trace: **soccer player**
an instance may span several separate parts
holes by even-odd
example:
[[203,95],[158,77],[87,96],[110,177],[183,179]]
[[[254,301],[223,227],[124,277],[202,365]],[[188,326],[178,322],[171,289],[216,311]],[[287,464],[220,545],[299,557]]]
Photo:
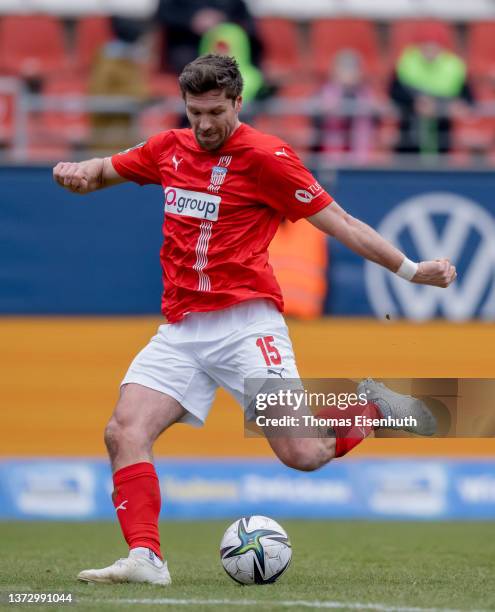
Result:
[[[128,181],[163,185],[164,193],[164,241],[161,252],[164,287],[162,310],[167,321],[132,363],[122,383],[120,398],[104,433],[113,471],[113,500],[123,533],[129,547],[129,556],[106,568],[81,571],[77,578],[91,583],[140,582],[166,585],[172,581],[160,547],[158,524],[161,502],[159,484],[153,464],[152,447],[159,434],[178,421],[201,426],[208,415],[217,387],[223,386],[242,404],[244,378],[299,378],[288,331],[282,315],[283,298],[268,261],[267,248],[284,216],[293,221],[304,218],[327,234],[333,236],[355,252],[412,282],[447,288],[457,273],[447,259],[414,263],[370,227],[346,213],[317,182],[286,143],[240,122],[242,79],[234,58],[207,54],[187,65],[178,79],[191,129],[168,130],[121,154],[75,163],[57,163],[52,174],[59,185],[75,193],[83,194]],[[334,437],[269,437],[270,446],[283,463],[298,470],[313,470],[348,452],[373,429],[335,427]],[[419,421],[414,433],[431,434],[435,430],[431,415],[420,401],[393,392],[369,379],[361,383],[358,390],[366,392],[370,403],[351,410],[374,417],[416,415]]]

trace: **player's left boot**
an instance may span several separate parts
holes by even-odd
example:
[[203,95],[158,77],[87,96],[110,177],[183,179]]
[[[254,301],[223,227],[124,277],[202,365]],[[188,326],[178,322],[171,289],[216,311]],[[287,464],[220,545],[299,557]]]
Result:
[[122,583],[144,583],[160,585],[167,585],[171,584],[171,579],[166,562],[159,559],[150,549],[141,548],[131,550],[128,557],[118,560],[110,566],[100,569],[94,569],[84,570],[79,573],[77,577],[80,581],[91,583],[101,583],[105,584]]
[[401,430],[424,436],[431,436],[436,433],[437,425],[436,419],[423,401],[408,395],[404,395],[393,391],[387,387],[383,383],[375,382],[373,379],[369,378],[360,382],[358,386],[358,394],[365,393],[368,401],[376,405],[384,418],[391,417],[395,419],[402,419],[406,417],[413,417],[417,425],[390,427],[392,429]]

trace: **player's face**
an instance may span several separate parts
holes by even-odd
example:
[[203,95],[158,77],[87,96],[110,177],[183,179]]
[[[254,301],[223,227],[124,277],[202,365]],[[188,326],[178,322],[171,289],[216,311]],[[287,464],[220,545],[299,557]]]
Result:
[[240,110],[242,101],[241,96],[234,100],[227,98],[224,90],[213,90],[195,96],[187,92],[185,102],[187,116],[198,143],[204,150],[211,151],[219,149],[237,127],[239,123],[238,114]]

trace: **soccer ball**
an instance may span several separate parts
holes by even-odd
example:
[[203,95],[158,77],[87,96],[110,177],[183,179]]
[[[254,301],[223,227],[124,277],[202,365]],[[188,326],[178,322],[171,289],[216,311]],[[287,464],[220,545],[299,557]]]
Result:
[[288,536],[284,529],[274,520],[264,516],[250,516],[240,518],[228,527],[221,542],[220,549],[221,562],[228,575],[235,581],[241,584],[266,584],[275,582],[287,569],[291,561],[292,549]]

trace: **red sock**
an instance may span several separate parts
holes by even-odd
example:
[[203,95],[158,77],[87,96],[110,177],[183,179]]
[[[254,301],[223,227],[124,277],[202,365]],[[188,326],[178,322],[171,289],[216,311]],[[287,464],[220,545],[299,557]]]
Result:
[[[335,456],[340,457],[346,454],[363,441],[375,428],[371,426],[357,426],[353,424],[331,427],[335,431],[336,441],[336,449]],[[340,419],[351,419],[353,423],[356,416],[359,415],[374,419],[383,417],[376,404],[368,403],[365,405],[347,406],[346,410],[341,410],[336,407],[328,407],[318,412],[317,416],[322,417]]]
[[145,547],[150,549],[162,559],[158,524],[158,520],[161,507],[161,497],[158,478],[153,464],[146,462],[140,462],[120,469],[113,475],[114,490],[112,497],[124,537],[130,549],[138,547]]

